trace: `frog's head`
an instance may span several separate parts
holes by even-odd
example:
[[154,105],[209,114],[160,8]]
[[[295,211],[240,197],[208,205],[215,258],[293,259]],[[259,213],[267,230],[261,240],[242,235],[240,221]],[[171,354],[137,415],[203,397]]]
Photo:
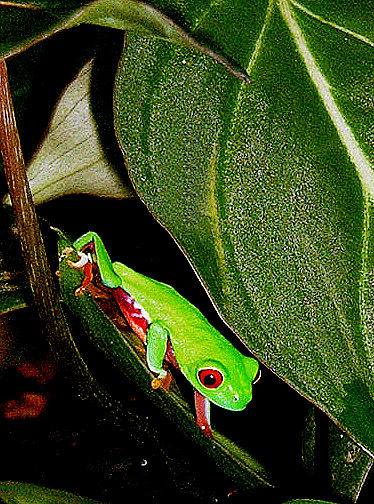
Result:
[[206,397],[213,403],[228,410],[237,411],[243,410],[252,399],[252,385],[259,377],[259,363],[254,359],[240,354],[235,359],[230,361],[230,366],[225,365],[213,359],[209,359],[199,363],[198,367],[195,370],[195,377],[194,384],[198,391]]

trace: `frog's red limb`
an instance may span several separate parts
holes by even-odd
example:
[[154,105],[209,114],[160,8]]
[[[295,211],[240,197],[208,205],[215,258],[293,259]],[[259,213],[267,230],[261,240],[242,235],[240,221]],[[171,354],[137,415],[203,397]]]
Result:
[[196,420],[197,424],[203,431],[208,437],[212,437],[210,422],[210,403],[208,399],[195,389],[194,392],[194,399],[196,415]]
[[121,311],[131,327],[135,333],[144,344],[146,344],[146,335],[149,324],[148,320],[143,316],[141,309],[134,306],[135,300],[125,291],[121,287],[110,289]]
[[88,285],[90,285],[93,279],[93,267],[91,262],[88,262],[83,266],[84,278],[80,286],[75,291],[75,296],[79,296],[83,294],[85,291]]
[[180,370],[180,368],[177,362],[174,351],[171,344],[170,339],[169,339],[167,344],[167,348],[165,356],[165,360],[171,364],[176,370]]

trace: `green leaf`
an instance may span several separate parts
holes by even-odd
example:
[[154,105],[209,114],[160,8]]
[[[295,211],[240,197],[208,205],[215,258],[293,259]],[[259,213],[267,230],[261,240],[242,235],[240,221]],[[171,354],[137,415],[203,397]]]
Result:
[[[149,4],[132,0],[97,0],[83,5],[79,2],[73,2],[73,5],[68,5],[61,0],[51,2],[47,0],[39,6],[27,1],[21,5],[12,1],[0,6],[0,14],[4,13],[5,22],[0,27],[0,54],[8,56],[24,49],[29,45],[45,38],[60,30],[74,27],[86,23],[95,24],[112,28],[134,32],[167,40],[174,43],[189,47],[204,53],[226,67],[235,76],[249,83],[248,75],[233,61],[229,61],[221,52],[214,52],[203,38],[201,43],[190,35],[171,19]],[[33,20],[26,23],[26,27],[21,29],[16,36],[9,37],[9,33],[18,22],[17,16],[25,16]]]
[[317,425],[316,410],[313,405],[308,404],[302,434],[302,443],[301,447],[304,470],[310,480],[315,481],[318,477],[317,468],[318,470],[317,447]]
[[67,492],[32,484],[9,481],[0,482],[0,498],[7,504],[80,504],[99,504],[99,502],[95,500],[83,497]]
[[355,443],[350,438],[344,434],[331,422],[329,425],[329,436],[328,443],[330,462],[331,486],[334,495],[338,495],[345,500],[351,502],[356,502],[368,476],[373,464],[373,458],[366,453]]
[[[328,480],[332,494],[347,502],[356,502],[363,487],[373,464],[373,459],[327,418],[319,413],[314,406],[310,405],[306,418],[306,422],[303,434],[303,464],[308,474],[311,486],[315,486],[323,479]],[[327,466],[329,470],[329,478],[327,474]]]
[[59,279],[62,298],[70,310],[81,322],[90,340],[119,371],[135,382],[163,412],[167,418],[195,443],[206,451],[219,467],[223,470],[243,488],[250,489],[259,487],[268,488],[273,487],[267,470],[242,449],[217,431],[213,430],[213,439],[208,438],[197,426],[192,411],[177,388],[172,388],[168,393],[162,388],[155,390],[151,388],[151,382],[154,377],[146,365],[144,352],[140,340],[128,329],[118,330],[115,326],[99,307],[88,292],[81,296],[75,296],[75,289],[80,286],[82,279],[82,273],[70,267],[67,263],[68,255],[71,260],[77,260],[65,249],[72,245],[63,234],[59,231],[59,254],[60,260]]
[[[131,35],[117,78],[115,101],[117,133],[126,154],[131,178],[140,196],[154,215],[171,233],[189,258],[223,318],[261,361],[300,393],[324,411],[364,448],[374,454],[374,383],[373,362],[374,264],[372,224],[374,191],[373,153],[371,135],[373,122],[372,93],[373,42],[289,1],[271,1],[261,25],[255,17],[244,28],[253,35],[243,48],[233,38],[230,53],[241,54],[241,63],[246,59],[253,84],[249,86],[235,79],[203,55],[156,40]],[[204,26],[217,17],[228,42],[233,26],[213,8],[204,16]],[[332,7],[344,16],[344,3]],[[366,4],[361,7],[370,16],[370,7]]]
[[24,49],[31,43],[41,39],[41,35],[49,32],[53,26],[57,24],[57,19],[53,12],[49,12],[42,8],[30,2],[16,3],[18,2],[5,2],[0,5],[0,17],[1,21],[0,28],[0,56],[6,56],[16,53]]

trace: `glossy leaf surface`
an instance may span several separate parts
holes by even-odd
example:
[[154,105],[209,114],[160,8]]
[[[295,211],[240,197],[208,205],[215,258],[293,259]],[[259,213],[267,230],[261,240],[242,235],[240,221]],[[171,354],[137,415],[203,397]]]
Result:
[[372,204],[374,193],[374,172],[372,168],[372,67],[373,45],[365,27],[352,33],[350,24],[340,26],[334,21],[348,17],[341,4],[333,4],[322,13],[286,0],[259,3],[258,16],[252,3],[241,3],[246,38],[238,28],[238,37],[230,37],[234,18],[224,15],[229,9],[229,1],[207,11],[191,13],[190,26],[213,28],[218,23],[229,54],[237,54],[253,80],[252,87],[240,82],[203,55],[159,41],[131,35],[118,75],[115,100],[118,135],[127,158],[131,178],[141,197],[155,216],[172,234],[186,253],[210,294],[223,318],[262,362],[326,413],[366,449],[374,453],[373,282]]

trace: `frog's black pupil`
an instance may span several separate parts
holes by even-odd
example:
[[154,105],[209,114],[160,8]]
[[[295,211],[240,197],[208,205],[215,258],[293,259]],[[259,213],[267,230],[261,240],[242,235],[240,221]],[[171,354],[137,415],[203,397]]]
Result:
[[209,375],[204,376],[203,381],[204,385],[207,386],[211,386],[215,384],[216,382],[216,378],[213,374],[209,374]]

